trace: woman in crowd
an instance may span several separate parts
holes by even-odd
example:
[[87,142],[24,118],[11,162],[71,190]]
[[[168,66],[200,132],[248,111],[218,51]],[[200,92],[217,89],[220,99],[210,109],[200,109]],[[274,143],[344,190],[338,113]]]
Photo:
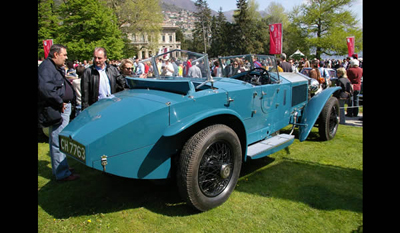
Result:
[[345,102],[349,99],[350,99],[352,93],[352,89],[350,81],[347,77],[345,68],[341,67],[337,69],[337,73],[338,79],[337,86],[339,86],[343,89],[337,91],[332,95],[335,97],[339,100],[340,112],[340,124],[344,124],[345,122],[345,112],[344,108]]

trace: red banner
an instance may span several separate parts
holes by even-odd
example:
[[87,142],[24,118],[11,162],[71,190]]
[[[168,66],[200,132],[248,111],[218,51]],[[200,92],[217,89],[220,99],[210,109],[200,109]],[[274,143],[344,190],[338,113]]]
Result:
[[277,24],[273,24],[269,25],[270,37],[270,54],[281,54],[282,52],[282,24],[280,23],[275,23]]
[[348,37],[346,38],[348,50],[348,56],[350,57],[354,54],[355,42],[355,38],[353,35],[352,37]]
[[51,45],[52,47],[53,41],[52,39],[47,39],[49,40],[43,40],[43,44],[45,57],[46,59],[49,53],[50,49]]

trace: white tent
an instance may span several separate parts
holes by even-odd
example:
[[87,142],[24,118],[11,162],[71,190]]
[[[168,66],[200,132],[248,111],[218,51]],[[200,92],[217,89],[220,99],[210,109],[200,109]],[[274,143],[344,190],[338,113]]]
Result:
[[301,51],[297,50],[296,52],[289,56],[291,57],[295,55],[304,56],[305,56]]

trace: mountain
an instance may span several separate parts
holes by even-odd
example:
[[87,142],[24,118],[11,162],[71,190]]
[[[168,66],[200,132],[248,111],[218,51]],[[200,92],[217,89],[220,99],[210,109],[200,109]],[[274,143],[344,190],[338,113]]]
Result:
[[233,22],[234,20],[233,16],[234,14],[234,10],[229,10],[231,11],[227,11],[223,12],[224,16],[225,16],[228,22]]
[[[194,1],[188,0],[160,0],[161,6],[163,10],[175,11],[176,12],[181,10],[182,9],[187,10],[192,12],[196,12],[197,10],[196,5],[195,7]],[[226,17],[227,17],[228,21],[232,21],[233,11],[234,10],[230,11],[223,12]],[[217,16],[218,14],[219,13],[211,9],[211,15],[214,16],[214,15]]]
[[[188,0],[160,0],[161,5],[163,10],[174,11],[180,11],[180,9],[184,9],[192,12],[196,12],[197,10],[196,5],[195,7],[194,1]],[[233,19],[234,10],[230,10],[228,11],[224,11],[223,13],[229,22],[233,22],[234,18]],[[211,9],[211,15],[213,16],[217,16],[218,14],[219,13]],[[266,12],[261,10],[262,11],[259,11],[262,17],[266,17]]]
[[190,0],[160,0],[161,3],[165,3],[161,5],[164,6],[162,5],[169,7],[174,7],[178,8],[177,11],[179,8],[184,9],[189,11],[196,12],[196,7],[194,3]]
[[[194,12],[198,11],[193,1],[189,0],[160,0],[161,6],[163,10],[168,11],[173,11],[177,12],[183,9],[193,12]],[[223,13],[229,22],[233,22],[233,16],[234,10],[229,10],[231,11],[227,11],[223,12]],[[218,14],[219,13],[211,9],[211,15],[213,16],[217,16]]]

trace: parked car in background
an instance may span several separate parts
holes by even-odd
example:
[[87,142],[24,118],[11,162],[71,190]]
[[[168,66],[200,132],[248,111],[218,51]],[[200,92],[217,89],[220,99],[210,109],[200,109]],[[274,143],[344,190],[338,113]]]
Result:
[[[324,89],[331,86],[336,86],[337,78],[336,70],[331,68],[324,68],[328,71],[329,75],[329,79],[325,78],[327,77],[321,77],[325,79],[325,84],[322,85],[323,90]],[[310,77],[310,71],[313,69],[310,67],[304,67],[300,72],[300,73],[305,75],[309,77]]]

